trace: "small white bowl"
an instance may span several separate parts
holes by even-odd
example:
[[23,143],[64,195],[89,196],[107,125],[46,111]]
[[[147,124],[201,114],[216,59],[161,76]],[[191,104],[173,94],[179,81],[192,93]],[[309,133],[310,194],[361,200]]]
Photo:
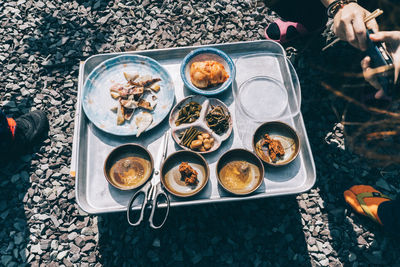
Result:
[[[199,48],[189,53],[183,60],[181,66],[181,77],[186,87],[192,91],[198,94],[203,95],[215,95],[220,93],[226,90],[231,86],[236,74],[235,66],[231,58],[224,52],[218,49],[214,48]],[[198,88],[192,84],[190,76],[190,67],[194,62],[205,61],[209,60],[215,61],[221,63],[224,67],[229,76],[229,78],[223,83],[206,89],[202,89]]]

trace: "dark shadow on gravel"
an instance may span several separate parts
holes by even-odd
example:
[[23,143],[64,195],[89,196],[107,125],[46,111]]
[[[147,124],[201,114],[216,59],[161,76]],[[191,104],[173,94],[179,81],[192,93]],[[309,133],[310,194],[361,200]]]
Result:
[[[320,219],[328,222],[329,230],[322,235],[322,228],[317,234],[312,233],[313,238],[323,243],[328,242],[332,245],[333,250],[329,255],[330,265],[335,263],[347,265],[360,264],[364,266],[374,264],[390,266],[398,262],[400,247],[395,239],[385,234],[381,228],[365,217],[355,214],[345,202],[342,193],[353,185],[362,184],[375,186],[375,184],[380,177],[379,169],[374,163],[351,152],[346,142],[346,150],[341,150],[334,144],[328,145],[324,140],[326,134],[333,131],[334,125],[342,120],[345,115],[345,121],[367,121],[371,118],[368,113],[341,99],[336,97],[321,86],[322,81],[362,102],[369,96],[373,96],[374,90],[367,86],[362,78],[344,77],[343,73],[360,73],[361,71],[359,63],[363,56],[359,52],[344,44],[338,44],[323,54],[319,52],[322,46],[314,43],[310,48],[305,50],[296,63],[296,68],[302,83],[302,110],[317,169],[317,181],[315,188],[319,188],[319,194],[323,201],[323,208],[327,216]],[[339,258],[340,262],[336,262],[335,258]],[[371,101],[376,105],[382,104]]]
[[[17,158],[9,158],[4,162],[0,162],[0,251],[1,257],[0,266],[22,266],[28,263],[26,252],[30,234],[27,222],[27,218],[33,214],[32,211],[27,212],[25,209],[26,204],[30,210],[34,191],[30,186],[31,179],[39,179],[33,172],[31,166],[33,160],[37,159],[35,153],[40,152],[37,146],[32,152]],[[8,117],[16,118],[30,111],[32,104],[32,97],[26,96],[19,94],[4,94],[5,90],[0,93],[0,99],[4,101],[5,105],[0,107]],[[21,89],[29,89],[22,85]]]
[[272,198],[253,201],[174,208],[170,210],[170,215],[166,224],[162,230],[158,231],[151,230],[146,223],[138,228],[129,227],[124,213],[104,215],[99,218],[99,240],[100,262],[105,266],[134,265],[139,262],[144,266],[256,266],[260,265],[265,266],[273,265],[280,266],[311,266],[303,233],[301,219],[295,197]]
[[0,231],[0,241],[1,266],[19,266],[27,264],[26,251],[29,240],[30,233],[27,224],[27,216],[24,205],[28,198],[33,192],[29,192],[28,189],[30,185],[29,169],[31,160],[29,156],[26,156],[21,159],[14,160],[9,164],[0,163],[0,227],[3,231]]
[[[41,64],[40,69],[43,74],[52,74],[56,76],[61,72],[78,66],[80,60],[84,60],[88,57],[97,54],[99,50],[103,49],[102,46],[111,47],[109,38],[113,30],[111,25],[107,22],[109,17],[105,16],[109,13],[110,0],[90,0],[88,1],[81,0],[71,3],[78,6],[82,9],[82,16],[78,17],[74,13],[69,14],[67,10],[55,10],[51,13],[42,12],[36,16],[40,18],[35,28],[35,33],[26,38],[23,47],[23,52],[34,55],[40,59]],[[103,20],[93,21],[94,13],[104,19]]]

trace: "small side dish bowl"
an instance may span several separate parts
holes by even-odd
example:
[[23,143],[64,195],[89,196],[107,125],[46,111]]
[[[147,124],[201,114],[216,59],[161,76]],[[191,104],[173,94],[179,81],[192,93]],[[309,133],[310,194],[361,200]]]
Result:
[[105,160],[104,167],[104,175],[108,182],[113,186],[121,190],[131,190],[139,187],[148,181],[153,171],[154,165],[152,156],[148,150],[142,146],[137,144],[124,144],[112,150]]
[[[292,127],[285,123],[277,121],[267,122],[259,126],[255,132],[253,136],[253,140],[252,142],[254,151],[260,159],[268,165],[276,167],[284,166],[290,163],[298,156],[300,148],[300,140],[298,135]],[[261,144],[265,134],[269,135],[271,139],[280,141],[283,147],[284,151],[283,157],[278,158],[274,163],[269,156],[269,152],[267,147],[262,147]]]
[[232,193],[232,194],[241,196],[250,194],[257,190],[263,182],[264,174],[264,167],[260,159],[253,153],[244,149],[232,149],[223,154],[217,163],[216,172],[219,184],[228,192]]
[[[206,185],[209,179],[209,166],[206,160],[199,154],[194,152],[188,151],[179,151],[170,155],[164,162],[161,169],[161,182],[168,192],[176,196],[181,197],[190,197],[200,192]],[[181,179],[181,175],[179,171],[179,167],[182,162],[186,162],[198,173],[197,177],[198,181],[197,185],[186,185],[185,181]]]
[[[169,122],[172,132],[172,136],[177,145],[186,150],[193,151],[202,154],[210,153],[215,151],[220,147],[221,143],[228,139],[232,132],[233,126],[233,122],[231,114],[228,107],[221,101],[215,98],[209,98],[199,95],[192,95],[181,100],[172,110],[169,118]],[[185,136],[185,131],[191,131],[194,129],[208,135],[209,143],[212,147],[206,147],[204,142],[195,148],[191,148],[190,143],[184,145],[181,139]],[[189,135],[193,138],[192,142],[200,138]],[[180,120],[180,124],[176,125],[176,120]],[[204,146],[204,150],[200,148]]]
[[[236,74],[235,66],[231,58],[224,52],[218,49],[214,48],[200,48],[191,52],[183,59],[180,70],[181,76],[185,86],[192,91],[198,94],[203,95],[215,95],[220,93],[226,90],[231,86]],[[192,63],[197,62],[204,61],[208,61],[210,60],[215,61],[221,63],[224,67],[229,77],[224,83],[211,87],[203,89],[198,88],[192,83],[190,75],[190,70]]]

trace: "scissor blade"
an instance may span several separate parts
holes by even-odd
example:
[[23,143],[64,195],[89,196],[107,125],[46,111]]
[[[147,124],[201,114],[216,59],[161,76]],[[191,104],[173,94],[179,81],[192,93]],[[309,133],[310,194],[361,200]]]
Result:
[[168,130],[164,135],[161,142],[159,149],[157,153],[156,160],[154,166],[154,168],[155,174],[160,171],[161,167],[162,164],[166,156],[167,152],[168,143],[168,139],[170,131]]

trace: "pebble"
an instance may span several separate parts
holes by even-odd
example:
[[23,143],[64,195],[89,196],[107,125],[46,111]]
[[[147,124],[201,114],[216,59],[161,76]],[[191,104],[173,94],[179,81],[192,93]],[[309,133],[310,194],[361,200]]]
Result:
[[56,240],[52,240],[51,243],[51,249],[53,250],[57,250],[58,246],[59,246],[59,242]]
[[39,255],[43,253],[43,250],[42,252],[40,244],[35,244],[37,245],[32,245],[30,249],[30,252],[34,253],[39,254]]
[[388,183],[382,178],[380,179],[376,182],[376,186],[377,186],[385,190],[390,192],[391,190],[391,189]]
[[160,247],[161,246],[160,241],[160,239],[159,238],[155,238],[153,241],[152,246],[155,247]]
[[[79,254],[80,248],[78,247],[73,243],[71,243],[70,246],[70,253],[74,255],[75,254]],[[83,250],[82,248],[82,252],[84,252]],[[89,244],[91,244],[90,242]]]
[[350,262],[353,262],[357,260],[357,255],[355,253],[351,252],[349,252],[348,258]]
[[11,261],[12,260],[12,256],[8,255],[5,255],[1,256],[1,262],[3,266],[8,266],[8,265]]
[[68,240],[72,241],[73,240],[78,236],[78,233],[74,232],[73,232],[69,234],[68,235]]
[[57,258],[57,260],[62,260],[68,253],[68,251],[60,251],[62,252],[58,253]]
[[86,227],[82,229],[81,234],[84,235],[88,236],[89,235],[93,235],[94,232],[92,228],[88,227]]
[[74,241],[77,246],[80,247],[84,246],[85,242],[83,238],[79,236],[77,237],[76,237]]
[[50,246],[50,240],[45,240],[41,242],[40,245],[41,250],[45,250],[46,251]]
[[86,252],[91,250],[95,245],[96,244],[91,243],[87,243],[81,250],[82,252]]
[[73,263],[75,263],[79,261],[80,257],[80,255],[78,254],[74,254],[68,259]]

